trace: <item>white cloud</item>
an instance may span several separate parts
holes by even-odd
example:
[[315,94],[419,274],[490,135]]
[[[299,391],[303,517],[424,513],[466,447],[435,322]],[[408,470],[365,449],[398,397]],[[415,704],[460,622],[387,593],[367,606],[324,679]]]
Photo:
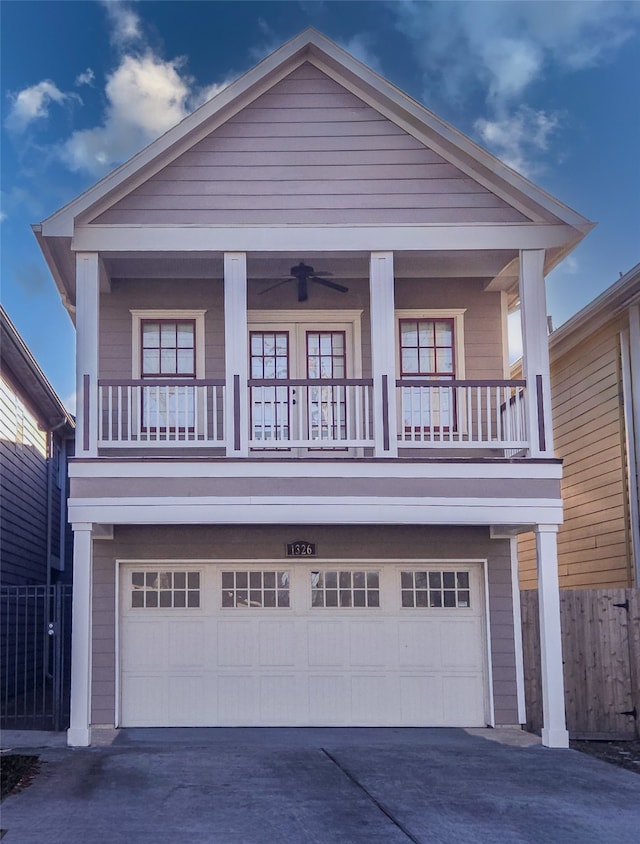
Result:
[[484,98],[486,114],[474,124],[481,141],[515,168],[527,173],[535,172],[541,153],[548,151],[550,138],[559,127],[560,115],[529,109],[525,99],[531,87],[544,78],[550,68],[566,72],[574,72],[606,62],[640,25],[640,3],[619,2],[615,0],[593,0],[589,2],[491,2],[420,2],[416,0],[402,0],[388,5],[396,17],[396,26],[413,44],[415,54],[423,72],[423,98],[428,106],[438,110],[446,106],[450,112],[480,97]]
[[381,65],[377,56],[373,51],[371,44],[371,39],[366,33],[358,33],[346,41],[338,40],[340,46],[360,61],[378,73],[382,73]]
[[142,56],[126,55],[114,72],[108,76],[105,91],[108,103],[103,124],[94,128],[77,131],[63,144],[61,157],[73,171],[85,171],[93,175],[99,175],[109,168],[120,163],[183,119],[189,112],[187,104],[191,94],[190,80],[181,75],[181,60],[164,61],[149,52]]
[[8,216],[4,211],[0,210],[0,222],[4,222],[8,217]]
[[542,110],[537,111],[526,106],[521,106],[511,113],[492,119],[480,118],[475,121],[474,128],[482,142],[507,164],[525,175],[533,176],[538,168],[534,162],[538,154],[548,151],[551,137],[559,128],[560,116],[557,112],[551,113]]
[[91,68],[87,68],[84,72],[80,73],[76,78],[73,84],[78,87],[83,85],[87,85],[92,86],[95,80],[95,73]]
[[79,101],[78,95],[65,93],[59,89],[53,81],[47,79],[20,91],[16,94],[10,94],[11,104],[8,115],[5,121],[5,125],[10,131],[21,132],[28,128],[33,122],[48,117],[51,104],[55,103],[60,105],[73,100]]
[[143,40],[142,26],[139,16],[129,5],[121,0],[101,0],[106,11],[111,25],[110,35],[111,41],[117,48],[124,49]]

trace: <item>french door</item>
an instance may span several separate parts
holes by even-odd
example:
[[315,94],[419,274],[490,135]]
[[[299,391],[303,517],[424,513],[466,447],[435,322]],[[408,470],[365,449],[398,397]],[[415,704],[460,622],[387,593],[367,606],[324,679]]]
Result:
[[352,376],[352,325],[346,324],[284,323],[276,326],[263,324],[250,325],[249,340],[251,439],[254,448],[285,449],[300,452],[340,448],[347,439],[348,400],[347,387],[339,382]]

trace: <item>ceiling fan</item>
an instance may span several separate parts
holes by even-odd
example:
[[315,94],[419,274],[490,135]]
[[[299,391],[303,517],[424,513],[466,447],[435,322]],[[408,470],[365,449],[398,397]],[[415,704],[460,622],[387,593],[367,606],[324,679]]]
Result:
[[298,302],[305,302],[308,298],[308,282],[310,281],[338,291],[342,293],[348,292],[348,287],[327,279],[332,273],[324,271],[316,271],[310,266],[301,261],[290,269],[290,278],[284,279],[260,292],[260,296],[276,288],[291,281],[297,281]]

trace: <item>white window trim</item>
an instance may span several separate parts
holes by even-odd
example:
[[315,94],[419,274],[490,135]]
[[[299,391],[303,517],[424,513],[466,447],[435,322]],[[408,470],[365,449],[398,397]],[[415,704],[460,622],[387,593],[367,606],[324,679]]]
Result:
[[396,364],[396,371],[399,377],[401,372],[400,363],[400,320],[409,319],[454,319],[455,380],[464,380],[466,369],[465,363],[464,322],[464,316],[466,309],[462,309],[396,309],[395,314],[395,322],[396,340],[395,344]]
[[144,320],[195,320],[195,338],[196,350],[195,371],[197,380],[205,377],[205,325],[204,318],[207,310],[161,310],[157,309],[143,310],[130,310],[132,318],[132,377],[135,381],[141,378],[141,356],[140,352],[141,336],[141,324]]

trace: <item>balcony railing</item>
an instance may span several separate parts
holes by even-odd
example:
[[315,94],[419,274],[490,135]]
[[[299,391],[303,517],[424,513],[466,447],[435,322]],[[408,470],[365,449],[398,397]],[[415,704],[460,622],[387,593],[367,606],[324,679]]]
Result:
[[374,442],[372,399],[373,380],[369,379],[297,379],[293,380],[271,379],[249,380],[249,401],[250,425],[249,448],[256,449],[291,448],[326,449],[341,449],[372,446]]
[[456,448],[496,448],[516,452],[527,447],[525,381],[473,381],[404,379],[396,381],[399,418],[398,441],[403,447]]
[[[375,400],[373,379],[253,379],[248,381],[248,431],[244,437],[240,430],[241,382],[236,375],[232,391],[227,396],[224,380],[151,379],[123,381],[99,380],[98,387],[97,447],[230,447],[237,452],[242,439],[251,451],[329,450],[353,453],[353,449],[374,449],[376,442],[385,442],[384,450],[389,450],[389,432],[396,428],[398,446],[403,449],[492,449],[509,456],[530,448],[526,406],[528,398],[524,381],[477,381],[402,379],[396,381],[396,422],[392,426],[386,392]],[[88,432],[90,409],[87,389],[85,398],[84,430]],[[225,410],[232,410],[233,430],[224,429]]]
[[145,380],[120,381],[100,380],[98,386],[98,445],[113,447],[150,446],[221,446],[224,438],[223,421],[225,389],[223,380]]

